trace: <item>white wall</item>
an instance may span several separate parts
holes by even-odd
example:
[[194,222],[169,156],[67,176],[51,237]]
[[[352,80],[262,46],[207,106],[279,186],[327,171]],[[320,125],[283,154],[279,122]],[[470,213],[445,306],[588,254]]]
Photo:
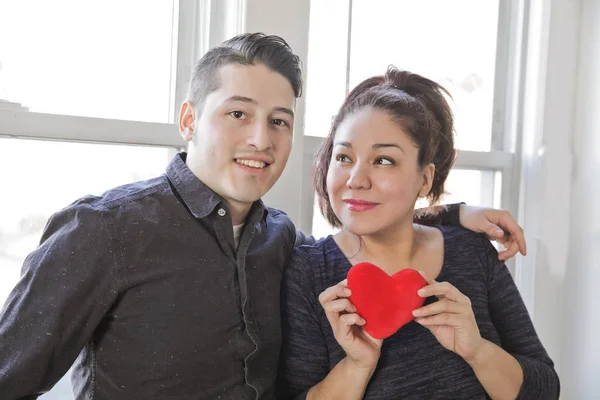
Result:
[[556,364],[562,385],[562,399],[600,399],[600,343],[597,338],[600,330],[600,291],[597,286],[600,281],[599,252],[600,246],[599,179],[597,173],[600,163],[600,117],[597,112],[600,108],[600,0],[554,0],[541,3],[548,21],[541,36],[543,61],[539,71],[542,81],[537,93],[543,96],[536,108],[541,112],[538,127],[542,135],[532,141],[529,157],[534,160],[525,171],[524,196],[524,220],[529,242],[533,249],[524,268],[534,268],[534,277],[531,294],[534,321],[540,337]]
[[574,158],[571,192],[569,253],[566,267],[562,332],[561,365],[565,399],[600,398],[600,209],[600,112],[600,0],[581,0],[580,27],[576,97],[571,146]]

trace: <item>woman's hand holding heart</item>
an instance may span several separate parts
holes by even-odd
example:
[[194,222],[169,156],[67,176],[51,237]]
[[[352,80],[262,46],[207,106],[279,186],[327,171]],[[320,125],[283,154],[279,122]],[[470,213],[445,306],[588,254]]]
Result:
[[366,322],[361,316],[356,313],[356,309],[349,299],[351,292],[346,285],[348,281],[344,280],[338,284],[328,288],[320,294],[319,301],[325,312],[337,341],[346,353],[348,360],[358,368],[375,369],[380,356],[382,340],[373,338],[361,328]]
[[478,353],[483,347],[485,341],[480,334],[471,305],[470,299],[448,282],[437,282],[421,272],[428,284],[418,291],[419,296],[425,298],[431,296],[437,296],[439,301],[414,310],[415,321],[429,329],[443,347],[454,352],[467,361],[475,359]]

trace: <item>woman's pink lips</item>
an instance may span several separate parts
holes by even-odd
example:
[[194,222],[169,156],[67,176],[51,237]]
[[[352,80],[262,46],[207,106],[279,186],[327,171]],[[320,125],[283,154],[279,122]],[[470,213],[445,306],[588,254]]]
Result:
[[355,199],[345,199],[344,202],[347,206],[349,210],[359,212],[366,211],[370,210],[374,208],[379,204],[377,203]]

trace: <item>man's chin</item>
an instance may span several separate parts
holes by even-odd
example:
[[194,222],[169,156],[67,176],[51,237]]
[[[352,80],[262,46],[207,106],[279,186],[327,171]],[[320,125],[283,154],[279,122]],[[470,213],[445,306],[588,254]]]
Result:
[[238,203],[251,205],[253,203],[261,199],[266,192],[255,190],[251,191],[244,191],[246,192],[239,191],[236,193],[232,193],[231,199]]

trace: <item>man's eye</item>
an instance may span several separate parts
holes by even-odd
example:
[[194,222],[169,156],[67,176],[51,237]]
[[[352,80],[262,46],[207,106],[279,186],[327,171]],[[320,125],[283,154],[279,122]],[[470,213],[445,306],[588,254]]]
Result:
[[245,117],[245,113],[241,111],[236,110],[229,113],[232,116],[237,119],[241,119]]
[[273,118],[272,123],[278,126],[287,127],[289,127],[289,124],[285,121],[281,119],[274,119]]

